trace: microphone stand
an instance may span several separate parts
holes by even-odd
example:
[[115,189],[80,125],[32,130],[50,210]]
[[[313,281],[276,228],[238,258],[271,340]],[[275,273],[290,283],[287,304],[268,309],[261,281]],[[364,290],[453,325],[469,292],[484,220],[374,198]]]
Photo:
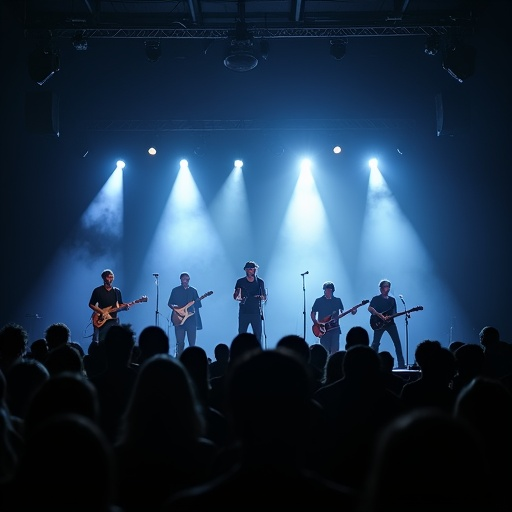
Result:
[[303,292],[303,337],[305,341],[306,339],[306,296],[305,279],[305,275],[309,274],[309,271],[305,271],[307,272],[301,273],[302,278]]
[[[406,368],[409,369],[409,331],[408,326],[409,322],[408,322],[410,315],[406,313],[405,318],[405,323],[406,339],[405,343],[406,359]],[[406,305],[402,295],[399,296],[403,304],[405,312],[406,311],[407,311]]]
[[159,327],[159,309],[158,311],[159,305],[159,282],[158,277],[159,279],[159,274],[154,272],[153,276],[155,277],[156,291],[156,299],[155,320],[155,325]]
[[[260,291],[259,300],[258,298],[259,305],[260,317],[262,321],[262,334],[264,342],[263,347],[266,351],[267,347],[267,339],[265,321],[263,310],[263,306],[261,297],[263,296],[263,291],[261,288],[261,284],[258,279],[258,284],[259,284],[260,287]],[[267,297],[267,295],[265,290],[265,297]],[[257,279],[257,276],[254,277]]]

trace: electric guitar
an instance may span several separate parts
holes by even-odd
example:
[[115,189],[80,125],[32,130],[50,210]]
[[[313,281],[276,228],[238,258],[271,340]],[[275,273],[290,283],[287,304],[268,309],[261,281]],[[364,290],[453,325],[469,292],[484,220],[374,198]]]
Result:
[[392,319],[399,316],[413,312],[423,310],[423,306],[418,306],[411,309],[391,315],[387,315],[387,312],[381,313],[388,318],[386,320],[382,320],[379,316],[375,315],[371,315],[370,320],[370,325],[373,330],[378,330],[382,328]]
[[102,309],[101,313],[94,311],[92,314],[92,322],[95,328],[101,328],[105,323],[107,321],[112,319],[111,313],[124,310],[129,306],[136,304],[136,303],[147,302],[148,300],[147,296],[142,296],[142,297],[134,301],[127,303],[120,307],[110,306]]
[[316,337],[321,337],[328,331],[335,328],[339,325],[338,320],[350,313],[354,310],[366,304],[368,304],[369,300],[364,300],[359,304],[338,315],[335,313],[324,318],[320,322],[313,324],[312,329],[313,332]]
[[201,300],[213,294],[213,291],[208,291],[208,292],[198,298],[198,299],[191,301],[184,306],[179,308],[175,307],[172,307],[173,313],[172,311],[171,320],[174,326],[178,326],[183,324],[188,318],[194,314],[194,312],[190,312],[189,309],[192,305]]

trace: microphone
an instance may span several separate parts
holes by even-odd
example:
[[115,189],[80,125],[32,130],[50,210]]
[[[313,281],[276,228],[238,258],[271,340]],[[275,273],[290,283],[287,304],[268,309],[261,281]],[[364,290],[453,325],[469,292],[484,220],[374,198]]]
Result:
[[306,271],[306,272],[299,274],[302,276],[309,274],[309,271]]
[[400,294],[399,297],[403,304],[405,304],[404,300],[403,295]]
[[154,273],[152,274],[154,277],[158,277],[160,275],[158,273]]

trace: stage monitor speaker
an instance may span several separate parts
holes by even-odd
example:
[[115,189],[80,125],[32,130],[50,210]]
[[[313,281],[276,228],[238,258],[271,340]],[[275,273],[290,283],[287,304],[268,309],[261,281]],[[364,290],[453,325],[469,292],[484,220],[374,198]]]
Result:
[[471,121],[469,100],[463,92],[444,92],[436,94],[435,98],[436,118],[436,126],[437,136],[449,136],[451,137],[468,134],[470,130],[470,121]]
[[57,95],[51,92],[42,91],[36,92],[27,92],[25,99],[25,118],[27,130],[32,133],[45,134],[53,134],[59,136],[59,99]]

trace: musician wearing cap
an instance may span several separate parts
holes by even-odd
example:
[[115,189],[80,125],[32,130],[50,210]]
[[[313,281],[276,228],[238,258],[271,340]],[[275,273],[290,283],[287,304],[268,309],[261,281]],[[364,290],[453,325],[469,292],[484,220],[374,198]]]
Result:
[[240,278],[236,282],[233,298],[239,302],[238,331],[240,333],[248,332],[249,325],[252,327],[252,331],[261,343],[262,331],[262,322],[263,318],[262,305],[266,300],[266,290],[264,281],[256,275],[258,266],[254,261],[247,261],[244,267],[246,275]]

